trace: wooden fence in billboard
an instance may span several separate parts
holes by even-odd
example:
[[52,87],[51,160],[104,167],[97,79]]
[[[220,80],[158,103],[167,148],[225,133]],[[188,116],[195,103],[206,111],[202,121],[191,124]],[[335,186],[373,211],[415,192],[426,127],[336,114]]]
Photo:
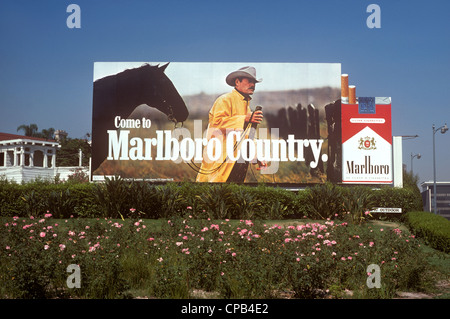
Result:
[[[295,108],[291,106],[278,110],[277,114],[268,114],[264,117],[267,121],[269,128],[279,128],[279,137],[287,140],[288,134],[293,134],[296,139],[323,139],[327,141],[327,147],[328,159],[325,172],[324,163],[320,161],[318,167],[310,169],[311,176],[316,176],[320,173],[326,173],[328,182],[341,182],[341,101],[340,99],[328,104],[324,108],[328,136],[321,136],[320,129],[320,121],[319,110],[313,104],[309,104],[305,109],[299,102]],[[305,162],[308,167],[313,158],[311,150],[307,147],[305,155]]]

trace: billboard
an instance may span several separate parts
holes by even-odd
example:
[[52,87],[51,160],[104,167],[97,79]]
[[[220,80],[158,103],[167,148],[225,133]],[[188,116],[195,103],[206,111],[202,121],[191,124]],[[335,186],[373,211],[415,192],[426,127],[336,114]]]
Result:
[[124,178],[154,181],[170,181],[254,183],[258,182],[292,184],[319,183],[327,181],[333,165],[328,165],[328,160],[337,156],[329,146],[331,124],[326,109],[340,110],[341,84],[341,65],[337,63],[273,63],[161,62],[95,62],[94,67],[92,141],[92,159],[91,172],[93,180],[102,180],[106,176],[120,176]]
[[342,105],[342,183],[365,184],[393,184],[392,143],[391,102],[391,97],[360,97],[356,99],[353,95],[350,87],[348,103],[344,103],[344,97]]

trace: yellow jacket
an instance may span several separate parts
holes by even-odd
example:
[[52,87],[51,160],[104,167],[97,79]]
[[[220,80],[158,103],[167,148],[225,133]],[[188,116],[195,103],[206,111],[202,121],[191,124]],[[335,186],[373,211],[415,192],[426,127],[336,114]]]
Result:
[[[220,158],[215,162],[210,161],[206,153],[206,146],[203,155],[203,159],[200,171],[208,174],[198,173],[196,182],[225,182],[230,174],[234,165],[234,161],[228,160],[224,163],[227,156],[226,147],[227,130],[232,130],[243,131],[246,114],[251,111],[249,106],[251,98],[246,98],[234,89],[232,92],[222,95],[216,100],[209,113],[209,122],[207,132],[207,137],[208,141],[214,137],[220,140],[222,147],[222,152]],[[235,157],[238,150],[235,150]]]

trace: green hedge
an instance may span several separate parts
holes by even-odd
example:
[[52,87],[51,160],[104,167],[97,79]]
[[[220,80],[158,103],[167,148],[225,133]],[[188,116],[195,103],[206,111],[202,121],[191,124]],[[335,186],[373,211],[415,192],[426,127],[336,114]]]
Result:
[[306,217],[318,219],[334,218],[336,214],[351,212],[356,215],[355,220],[367,210],[373,207],[400,207],[406,212],[422,209],[421,199],[410,190],[387,187],[376,190],[361,186],[344,187],[328,183],[314,186],[298,191],[292,191],[281,188],[264,185],[253,186],[229,184],[170,183],[159,185],[136,181],[130,182],[120,179],[111,178],[102,183],[65,183],[37,182],[22,184],[0,181],[0,216],[38,216],[50,211],[56,218],[79,217],[110,217],[115,218],[133,216],[144,218],[167,218],[171,216],[187,213],[196,217],[209,218],[251,219],[253,218],[268,219],[301,218]]
[[429,212],[410,212],[405,215],[405,222],[412,232],[419,237],[424,239],[427,244],[435,249],[440,250],[446,253],[450,253],[450,221],[443,217]]

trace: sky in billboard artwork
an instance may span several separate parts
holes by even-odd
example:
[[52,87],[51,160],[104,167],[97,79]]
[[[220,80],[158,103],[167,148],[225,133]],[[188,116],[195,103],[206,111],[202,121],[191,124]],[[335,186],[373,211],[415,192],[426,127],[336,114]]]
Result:
[[[354,0],[342,1],[327,0],[319,1],[174,1],[103,1],[74,0],[70,2],[58,1],[27,1],[1,0],[0,5],[0,132],[17,133],[17,126],[36,123],[40,129],[52,128],[66,130],[72,138],[80,138],[91,131],[94,63],[123,61],[202,62],[287,63],[338,63],[343,73],[349,74],[349,84],[356,86],[356,95],[360,97],[392,97],[392,134],[403,137],[403,162],[410,171],[412,155],[420,153],[422,158],[414,158],[414,173],[419,174],[419,182],[433,180],[433,123],[437,128],[450,123],[450,39],[449,0],[404,0],[394,1],[379,0],[369,1]],[[439,181],[450,181],[450,132],[443,134],[436,132],[436,161]],[[67,18],[72,14],[66,10],[72,2],[80,7],[80,28],[69,28]],[[367,12],[368,6],[374,3],[380,7],[380,28],[370,28],[367,21],[372,12]],[[173,81],[191,81],[184,94],[198,91],[196,73],[192,71]],[[265,85],[289,85],[288,76],[275,79],[261,75]],[[259,90],[265,90],[262,82]]]

